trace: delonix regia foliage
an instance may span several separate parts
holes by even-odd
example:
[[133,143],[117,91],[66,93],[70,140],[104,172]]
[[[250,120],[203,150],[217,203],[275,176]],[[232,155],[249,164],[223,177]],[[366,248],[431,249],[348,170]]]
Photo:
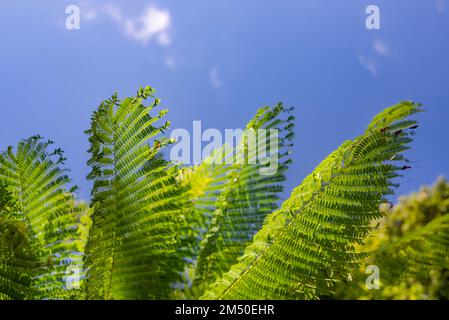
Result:
[[[198,165],[189,167],[171,162],[164,158],[162,151],[173,141],[164,137],[170,123],[163,120],[168,110],[158,110],[160,102],[151,87],[140,88],[136,96],[119,100],[116,94],[102,103],[93,114],[88,134],[91,171],[87,178],[94,183],[89,207],[76,199],[65,167],[62,149],[52,147],[53,143],[37,136],[21,141],[16,148],[9,147],[0,156],[0,299],[314,299],[331,296],[369,255],[363,244],[373,228],[372,221],[383,217],[380,207],[395,186],[393,180],[409,167],[402,153],[408,149],[418,123],[408,118],[421,111],[421,105],[404,101],[378,114],[361,135],[345,142],[325,159],[291,194],[278,208],[287,169],[290,163],[294,126],[293,109],[281,105],[261,108],[247,125],[245,130],[278,128],[280,140],[279,168],[276,174],[269,176],[260,175],[261,164],[248,161],[241,164],[226,164],[215,159],[230,157],[229,149],[214,150],[209,159]],[[243,146],[246,160],[258,156]],[[243,137],[240,145],[246,145]]]
[[[337,289],[337,298],[344,299],[399,299],[403,300],[416,299],[449,299],[449,183],[441,176],[432,187],[424,186],[417,192],[399,198],[399,202],[396,206],[384,205],[381,209],[386,214],[378,221],[379,225],[368,239],[365,247],[374,253],[366,258],[360,269],[353,273],[353,279]],[[364,271],[367,265],[377,265],[381,271],[381,285],[379,290],[367,290],[365,284],[366,275]]]

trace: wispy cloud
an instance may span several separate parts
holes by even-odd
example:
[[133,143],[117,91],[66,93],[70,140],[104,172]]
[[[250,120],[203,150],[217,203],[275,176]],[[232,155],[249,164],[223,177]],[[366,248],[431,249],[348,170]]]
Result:
[[80,13],[82,21],[90,22],[98,19],[98,10],[88,1],[82,1],[80,5]]
[[171,56],[167,56],[166,58],[165,56],[164,62],[167,67],[171,69],[174,69],[176,67],[176,63],[175,59]]
[[103,8],[104,13],[117,23],[121,24],[123,21],[123,16],[122,12],[120,8],[112,5],[105,5]]
[[384,56],[388,56],[390,52],[390,48],[389,47],[384,41],[380,40],[375,40],[373,43],[373,47],[374,51],[380,55]]
[[171,38],[169,33],[169,29],[171,25],[171,16],[169,11],[164,9],[160,9],[154,6],[148,6],[143,15],[142,15],[132,19],[126,19],[123,24],[125,34],[129,37],[145,45],[147,45],[150,41],[154,39],[161,45],[168,46],[171,42]]
[[371,47],[371,53],[367,55],[361,54],[358,55],[358,59],[360,64],[375,78],[378,74],[378,68],[379,60],[383,57],[389,57],[391,54],[391,50],[389,45],[385,41],[380,39],[377,39],[372,42]]
[[436,11],[439,13],[444,13],[446,10],[446,2],[443,0],[437,0],[435,3]]
[[375,61],[367,58],[363,55],[359,55],[358,57],[359,61],[363,67],[364,66],[367,69],[372,76],[377,76],[378,72],[378,70],[377,65]]
[[169,46],[171,43],[171,28],[172,20],[170,11],[167,9],[162,9],[154,5],[149,5],[143,10],[143,14],[133,17],[125,14],[121,7],[111,4],[105,4],[98,6],[93,5],[89,0],[82,4],[81,13],[86,21],[98,20],[103,17],[109,18],[116,23],[123,35],[130,39],[138,42],[143,45],[147,45],[153,41],[163,46]]
[[97,17],[97,12],[94,10],[85,10],[87,11],[83,11],[83,20],[85,19],[87,21],[91,21],[96,19]]
[[211,83],[214,88],[219,88],[222,86],[222,82],[220,78],[218,70],[216,67],[212,67],[212,68],[210,71],[210,79]]

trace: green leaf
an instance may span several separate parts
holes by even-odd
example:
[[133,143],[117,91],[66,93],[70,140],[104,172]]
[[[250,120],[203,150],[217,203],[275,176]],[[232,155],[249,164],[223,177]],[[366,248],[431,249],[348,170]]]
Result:
[[[379,206],[386,194],[391,194],[394,186],[392,179],[398,176],[403,166],[394,163],[403,160],[401,153],[408,148],[413,130],[403,125],[405,117],[420,110],[420,106],[406,102],[391,108],[377,116],[364,134],[351,141],[347,141],[322,162],[292,193],[289,199],[284,202],[281,208],[268,216],[263,227],[256,235],[237,264],[231,267],[230,271],[212,285],[202,298],[207,299],[312,299],[332,294],[334,285],[342,275],[346,275],[357,266],[367,254],[356,251],[356,246],[363,243],[370,231],[370,221],[381,216]],[[401,127],[401,133],[395,131],[396,127]]]
[[92,225],[86,253],[87,278],[86,285],[88,299],[145,299],[169,297],[171,290],[170,286],[179,278],[178,269],[181,270],[181,262],[175,253],[177,241],[175,231],[175,227],[179,220],[179,198],[182,190],[170,169],[170,164],[161,157],[160,149],[168,144],[169,140],[160,135],[165,126],[158,126],[157,121],[161,119],[166,112],[161,112],[155,116],[149,115],[157,104],[157,100],[146,107],[143,103],[145,99],[152,97],[153,90],[148,87],[139,90],[138,95],[119,101],[116,95],[102,103],[92,117],[91,129],[87,131],[89,137],[91,158],[88,163],[93,168],[88,178],[93,181],[92,202]]
[[0,213],[4,217],[13,217],[18,223],[22,223],[26,227],[22,233],[28,240],[33,256],[45,261],[45,269],[36,270],[29,274],[22,274],[26,278],[33,276],[33,283],[29,285],[36,294],[33,298],[64,298],[66,293],[66,278],[68,267],[82,269],[82,254],[78,252],[75,243],[78,238],[77,233],[78,212],[73,205],[73,197],[67,190],[66,186],[70,181],[64,169],[59,167],[62,157],[62,151],[55,153],[48,150],[52,141],[45,142],[38,136],[19,142],[16,153],[11,146],[0,157],[0,184],[7,185],[8,195],[14,199],[13,211]]
[[[231,266],[237,262],[237,258],[243,254],[245,248],[251,241],[254,235],[261,228],[266,215],[278,208],[279,194],[284,190],[281,184],[285,179],[285,173],[291,161],[289,150],[292,146],[294,123],[294,117],[288,114],[294,109],[285,109],[281,103],[273,107],[266,107],[259,109],[256,115],[247,125],[235,150],[229,149],[216,150],[214,157],[194,169],[199,172],[205,172],[207,167],[212,174],[209,186],[219,187],[219,192],[209,193],[205,197],[210,203],[213,199],[213,205],[205,208],[209,209],[207,224],[202,227],[207,231],[201,235],[202,240],[200,244],[198,259],[195,266],[193,288],[198,292],[202,292],[207,286],[225,273]],[[274,154],[279,158],[269,163],[263,163],[262,154],[265,150],[268,153]],[[213,164],[215,159],[220,159],[223,164]],[[277,137],[272,136],[270,129],[276,131]],[[257,140],[251,140],[250,134],[254,134]],[[232,160],[228,166],[224,165],[228,159]],[[265,137],[258,131],[264,129]],[[267,174],[270,164],[273,170]]]

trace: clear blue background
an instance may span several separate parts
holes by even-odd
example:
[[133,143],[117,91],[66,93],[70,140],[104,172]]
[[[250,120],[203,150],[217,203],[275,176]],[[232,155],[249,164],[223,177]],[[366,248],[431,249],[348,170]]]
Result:
[[[201,120],[204,128],[242,128],[259,107],[279,101],[296,107],[297,125],[294,154],[294,164],[288,175],[287,193],[295,186],[330,152],[346,139],[351,138],[362,132],[372,116],[385,107],[403,100],[412,100],[424,103],[427,112],[419,116],[421,127],[410,156],[414,169],[407,172],[398,193],[405,193],[432,182],[441,174],[448,175],[449,143],[449,2],[445,0],[341,0],[337,1],[303,0],[261,0],[121,1],[1,0],[0,8],[0,149],[36,133],[53,140],[66,151],[73,181],[81,186],[80,197],[88,200],[90,184],[85,180],[88,143],[83,131],[88,128],[91,113],[101,101],[117,90],[122,97],[133,94],[139,86],[150,84],[155,87],[169,113],[173,128],[192,128],[192,120]],[[169,32],[171,44],[163,46],[153,39],[146,45],[126,35],[122,25],[100,8],[106,5],[116,6],[128,19],[136,19],[149,5],[168,11],[171,18]],[[82,10],[81,29],[69,31],[64,27],[65,7],[70,4],[78,4]],[[381,30],[366,30],[365,25],[365,7],[374,3],[381,8]]]

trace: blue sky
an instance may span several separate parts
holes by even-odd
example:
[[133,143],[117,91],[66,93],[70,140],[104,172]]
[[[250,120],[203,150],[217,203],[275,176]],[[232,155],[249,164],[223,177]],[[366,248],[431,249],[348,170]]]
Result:
[[[66,151],[71,178],[82,188],[78,196],[88,200],[90,184],[85,181],[88,143],[83,131],[88,128],[91,113],[101,100],[117,90],[122,97],[133,94],[139,86],[150,84],[156,88],[174,128],[192,128],[192,120],[201,120],[204,128],[242,128],[259,107],[281,101],[296,108],[297,126],[294,153],[294,164],[288,174],[287,193],[296,185],[329,153],[345,140],[360,134],[371,118],[382,109],[403,100],[413,100],[423,103],[427,112],[419,116],[421,128],[409,156],[413,161],[413,170],[407,172],[398,193],[406,193],[432,181],[440,174],[449,176],[448,122],[449,118],[449,0],[341,0],[337,1],[309,0],[261,0],[122,1],[2,0],[0,4],[0,149],[37,133],[53,140]],[[381,30],[367,30],[365,26],[365,9],[371,3],[380,7]],[[65,29],[66,7],[72,4],[81,8],[81,23],[79,31]]]

